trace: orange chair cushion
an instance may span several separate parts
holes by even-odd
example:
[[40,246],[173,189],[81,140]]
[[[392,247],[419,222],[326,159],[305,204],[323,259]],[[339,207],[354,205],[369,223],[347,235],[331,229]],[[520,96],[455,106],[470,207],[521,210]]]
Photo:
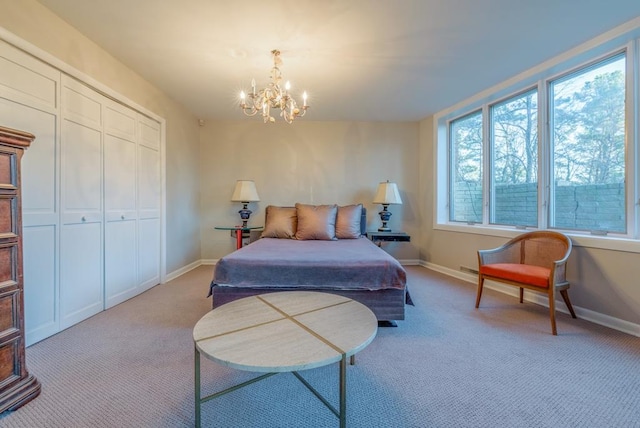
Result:
[[483,265],[480,268],[480,274],[493,277],[545,288],[549,288],[550,269],[538,266],[521,264],[501,263]]

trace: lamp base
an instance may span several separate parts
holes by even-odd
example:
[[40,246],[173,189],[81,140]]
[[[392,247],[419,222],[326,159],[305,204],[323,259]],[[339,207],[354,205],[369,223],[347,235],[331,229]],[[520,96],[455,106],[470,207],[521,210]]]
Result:
[[383,206],[383,210],[379,212],[379,213],[382,223],[381,227],[377,229],[380,232],[389,232],[392,230],[387,226],[387,222],[389,221],[392,214],[387,210],[388,206],[388,204],[382,204]]
[[242,227],[245,228],[247,227],[248,221],[252,212],[252,211],[247,208],[248,204],[248,202],[242,202],[243,204],[243,209],[239,210],[238,213],[240,214],[242,221]]

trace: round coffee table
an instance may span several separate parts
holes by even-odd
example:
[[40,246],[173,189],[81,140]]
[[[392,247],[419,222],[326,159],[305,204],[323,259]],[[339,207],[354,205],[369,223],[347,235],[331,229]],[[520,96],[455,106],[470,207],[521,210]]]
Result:
[[[362,304],[342,296],[326,293],[302,291],[289,291],[270,293],[244,298],[222,305],[203,316],[194,327],[193,334],[195,346],[195,411],[196,427],[201,425],[201,404],[205,402],[280,372],[291,372],[339,418],[341,427],[346,426],[346,361],[368,345],[374,338],[377,332],[377,320],[372,311]],[[200,376],[200,355],[220,364],[240,370],[267,373],[258,377],[205,397],[201,397]],[[298,371],[324,366],[335,362],[340,362],[340,409],[336,409],[300,375]]]

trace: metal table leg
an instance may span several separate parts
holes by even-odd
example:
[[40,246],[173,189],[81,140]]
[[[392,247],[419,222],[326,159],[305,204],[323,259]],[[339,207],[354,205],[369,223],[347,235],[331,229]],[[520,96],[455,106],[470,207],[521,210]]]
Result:
[[243,244],[242,238],[243,234],[243,233],[241,229],[236,229],[236,239],[237,249],[238,249],[242,248]]
[[195,392],[194,396],[195,402],[195,428],[201,428],[201,398],[200,375],[200,353],[196,346],[194,346],[194,376]]
[[343,354],[342,358],[340,362],[340,383],[339,387],[340,397],[340,410],[339,414],[340,422],[340,428],[346,428],[346,371],[347,357]]
[[[276,374],[278,373],[267,373],[216,393],[207,396],[203,398],[201,396],[201,362],[200,353],[196,346],[194,349],[194,384],[195,388],[194,392],[195,410],[195,428],[201,428],[201,404],[205,402],[241,388],[248,385]],[[339,418],[340,428],[346,428],[346,403],[347,399],[346,392],[347,361],[347,357],[343,354],[339,364],[339,410],[335,408],[312,386],[297,372],[292,372],[297,378]]]

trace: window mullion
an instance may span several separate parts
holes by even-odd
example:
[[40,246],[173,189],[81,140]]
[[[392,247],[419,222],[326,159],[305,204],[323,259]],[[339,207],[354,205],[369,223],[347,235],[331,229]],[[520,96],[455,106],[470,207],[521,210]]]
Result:
[[488,225],[492,216],[493,205],[493,193],[491,190],[492,183],[491,179],[492,175],[491,170],[492,161],[494,156],[490,141],[491,137],[490,126],[491,126],[490,111],[488,104],[484,104],[482,110],[483,134],[482,138],[483,144],[483,176],[482,180],[483,184],[483,212],[482,221],[483,225]]
[[626,175],[627,186],[626,191],[627,202],[626,206],[627,214],[627,234],[634,239],[640,238],[640,153],[639,147],[640,143],[638,134],[640,119],[640,39],[636,39],[629,43],[627,50],[625,106],[626,139],[625,143],[626,149],[625,162],[627,166]]
[[549,217],[553,211],[551,208],[551,202],[553,198],[551,194],[552,186],[551,144],[551,133],[550,114],[552,101],[549,96],[549,89],[546,81],[542,80],[538,82],[538,103],[539,107],[538,116],[538,133],[539,137],[538,154],[538,229],[544,229],[548,228],[550,223]]

